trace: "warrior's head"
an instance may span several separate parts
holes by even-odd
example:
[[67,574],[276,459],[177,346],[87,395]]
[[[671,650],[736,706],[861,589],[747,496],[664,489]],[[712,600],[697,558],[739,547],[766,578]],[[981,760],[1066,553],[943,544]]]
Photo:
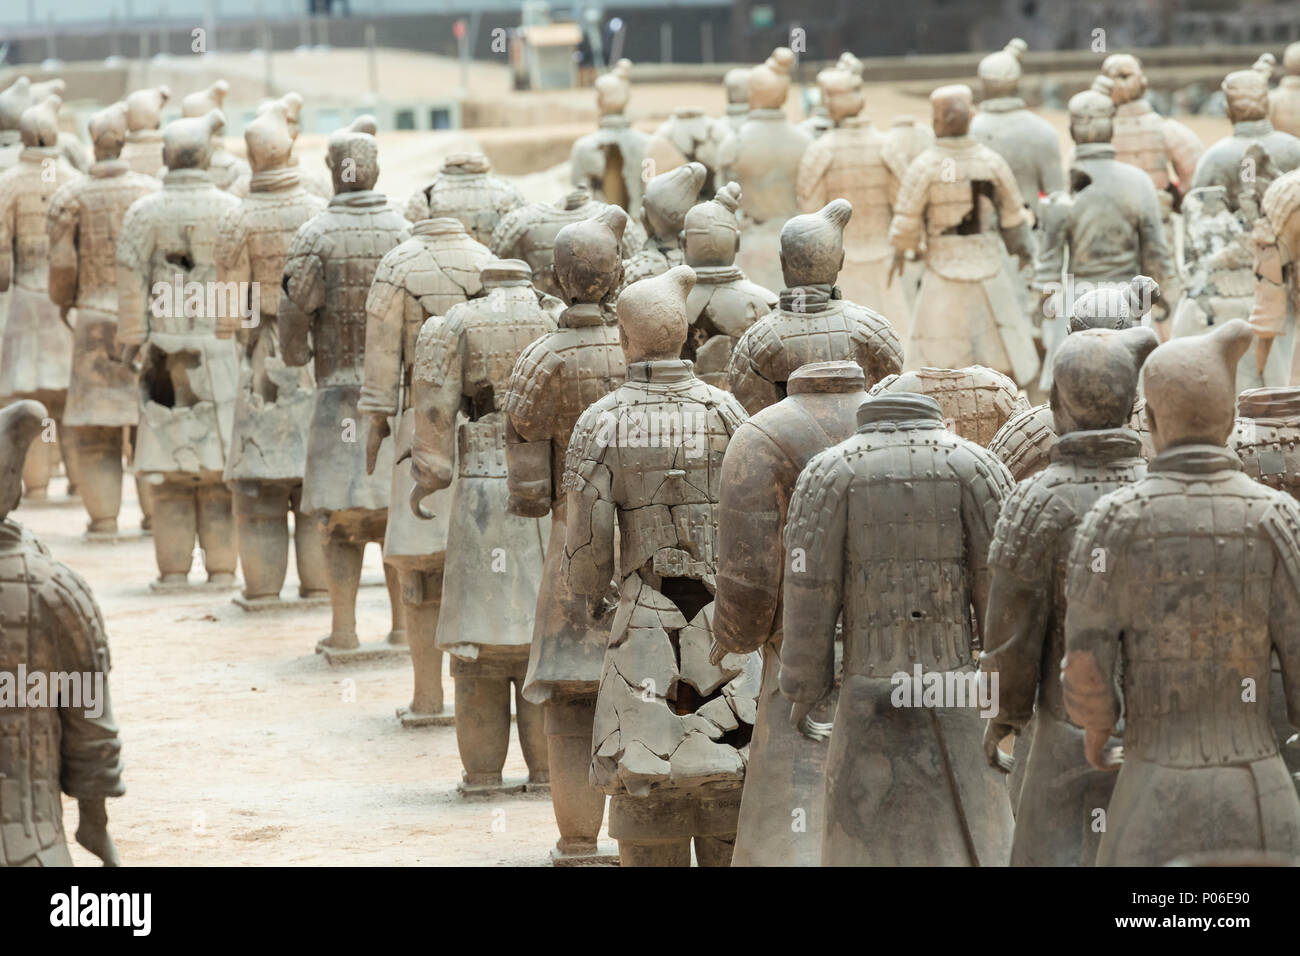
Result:
[[364,115],[355,119],[348,126],[332,132],[327,141],[326,163],[331,173],[335,193],[371,190],[377,181],[379,170],[376,135],[377,125],[374,116]]
[[[250,166],[254,173],[277,169],[290,165],[292,161],[292,148],[297,135],[298,127],[296,120],[297,111],[290,112],[292,104],[285,102],[287,98],[266,102],[246,128],[244,134]],[[300,109],[301,97],[297,97],[297,103]]]
[[844,259],[843,231],[852,216],[852,204],[847,200],[840,198],[829,203],[818,212],[793,217],[786,222],[781,231],[779,256],[786,288],[806,287],[817,285],[833,285],[843,265]]
[[1232,319],[1201,335],[1174,339],[1158,348],[1146,364],[1143,381],[1148,423],[1152,441],[1157,452],[1182,444],[1225,445],[1235,426],[1236,373],[1239,361],[1253,343],[1254,335],[1249,323],[1241,319]]
[[630,74],[632,63],[627,59],[620,59],[610,71],[597,78],[594,85],[596,90],[598,111],[601,116],[621,114],[625,111],[630,98]]
[[22,113],[32,105],[33,99],[30,80],[27,76],[19,76],[10,86],[0,93],[0,130],[17,130]]
[[[221,111],[230,85],[224,80],[217,80],[204,89],[187,95],[181,100],[182,116],[186,118],[198,118],[206,115],[214,110]],[[219,140],[222,131],[219,127],[213,134],[214,140]]]
[[861,80],[864,72],[864,65],[862,61],[850,52],[846,51],[841,54],[836,63],[836,68],[852,73]]
[[622,278],[621,244],[628,217],[620,207],[609,205],[593,218],[565,226],[556,235],[552,271],[555,282],[563,293],[566,304],[601,302],[616,288]]
[[1123,329],[1089,328],[1069,335],[1057,351],[1053,367],[1053,383],[1050,402],[1058,435],[1080,430],[1112,429],[1124,426],[1131,414],[1142,364],[1159,344],[1154,331],[1141,327]]
[[1253,68],[1229,73],[1222,82],[1221,88],[1225,95],[1228,120],[1235,123],[1265,119],[1268,115],[1268,79],[1259,71]]
[[1293,42],[1284,49],[1282,64],[1284,70],[1287,75],[1300,75],[1300,42]]
[[22,400],[8,405],[0,410],[0,518],[4,518],[19,506],[22,492],[22,472],[28,449],[32,442],[41,431],[44,423],[48,418],[48,413],[44,405],[34,400]]
[[136,132],[158,129],[161,124],[162,109],[171,97],[170,89],[165,86],[136,90],[129,94],[126,99],[128,132]]
[[517,259],[492,259],[480,268],[480,280],[484,290],[503,286],[520,285],[531,285],[532,273],[527,262]]
[[707,176],[707,168],[700,162],[690,162],[653,177],[646,185],[642,205],[642,222],[651,236],[661,239],[675,237],[681,232],[687,211],[694,205]]
[[214,109],[203,116],[173,120],[165,128],[163,134],[163,154],[164,164],[169,170],[186,169],[207,169],[211,158],[214,138],[219,135],[224,126],[225,120],[220,110]]
[[687,298],[696,281],[695,273],[688,265],[679,265],[665,273],[635,282],[625,288],[618,298],[616,307],[621,342],[627,363],[679,358],[688,333],[686,305]]
[[941,87],[932,92],[930,99],[932,105],[933,129],[936,137],[956,137],[966,135],[969,129],[973,106],[973,94],[969,87],[963,84],[955,84]]
[[717,267],[733,265],[740,241],[740,226],[736,215],[740,202],[741,191],[738,183],[730,182],[719,189],[713,200],[694,205],[685,215],[683,246],[686,264],[695,267]]
[[118,157],[125,143],[127,132],[127,104],[122,100],[92,114],[88,123],[88,133],[93,146],[96,161],[114,160]]
[[795,62],[795,56],[789,48],[777,47],[765,62],[751,70],[749,80],[749,104],[751,109],[779,109],[783,107],[791,84],[791,75]]
[[24,145],[30,147],[52,147],[57,145],[59,132],[58,113],[63,101],[56,95],[48,95],[34,105],[27,108],[20,116],[19,127],[21,138]]
[[1130,54],[1112,54],[1103,61],[1101,69],[1103,75],[1111,79],[1113,83],[1112,97],[1115,104],[1120,106],[1143,97],[1147,89],[1147,81],[1138,58]]
[[1090,88],[1071,97],[1068,104],[1071,136],[1076,144],[1095,143],[1109,143],[1113,134],[1113,123],[1116,107],[1112,96],[1114,85],[1110,78],[1100,75],[1095,77]]
[[837,66],[820,72],[817,78],[821,96],[821,103],[826,109],[833,123],[838,124],[846,119],[860,114],[865,104],[861,76],[849,70]]
[[299,120],[304,101],[302,95],[296,92],[289,92],[278,98],[264,100],[257,106],[256,115],[260,116],[265,111],[274,109],[278,106],[283,108],[286,120],[291,136],[296,140],[300,131]]
[[1023,39],[1014,38],[1003,49],[984,57],[978,65],[977,71],[984,99],[1007,97],[1016,95],[1022,71],[1021,63],[1023,54],[1027,49],[1027,44]]
[[1153,278],[1138,274],[1124,287],[1107,286],[1089,290],[1079,295],[1073,304],[1068,329],[1070,333],[1089,329],[1101,329],[1124,330],[1138,325],[1160,299],[1160,288]]
[[751,68],[733,68],[726,72],[723,79],[728,105],[743,105],[748,106]]

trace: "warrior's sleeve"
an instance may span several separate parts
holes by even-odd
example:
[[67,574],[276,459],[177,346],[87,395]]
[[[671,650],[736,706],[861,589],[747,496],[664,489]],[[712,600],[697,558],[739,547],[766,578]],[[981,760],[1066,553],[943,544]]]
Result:
[[108,694],[109,650],[102,617],[89,587],[75,572],[57,563],[38,596],[54,625],[60,644],[60,667],[63,673],[80,675],[82,682],[81,700],[61,703],[60,718],[62,726],[60,779],[62,791],[77,800],[123,795],[121,745]]
[[1004,234],[1023,225],[1027,226],[1029,217],[1026,211],[1025,201],[1011,168],[999,154],[989,148],[990,168],[994,185],[994,199],[997,206],[999,225]]
[[1287,173],[1270,185],[1262,201],[1263,214],[1256,219],[1252,234],[1255,250],[1255,295],[1250,321],[1257,336],[1270,338],[1280,336],[1285,330],[1287,315],[1288,285],[1284,270],[1289,264],[1294,269],[1291,252],[1282,238],[1281,228],[1300,206],[1300,177]]
[[919,251],[923,229],[923,217],[929,184],[930,163],[919,156],[908,166],[900,184],[889,233],[890,242],[897,252]]
[[1269,625],[1270,635],[1280,663],[1287,715],[1291,724],[1300,726],[1300,630],[1296,624],[1300,617],[1300,505],[1290,498],[1279,495],[1277,503],[1264,520],[1264,526],[1273,542],[1276,558],[1271,590]]
[[323,256],[326,252],[329,241],[323,230],[317,227],[314,220],[300,227],[291,244],[284,266],[282,280],[282,291],[305,313],[309,315],[320,310],[324,306],[325,290]]
[[[216,246],[216,266],[219,280],[227,283],[250,282],[253,278],[242,207],[229,210],[223,219]],[[226,314],[226,309],[216,319],[215,335],[219,338],[232,338],[240,328],[240,317],[238,313]],[[252,316],[253,321],[260,322],[261,316]],[[240,303],[247,308],[249,303]]]
[[512,211],[499,220],[493,231],[488,244],[493,254],[499,258],[522,258],[517,253],[517,244],[527,228],[527,209],[520,208]]
[[424,189],[419,189],[412,194],[405,207],[404,216],[410,222],[414,223],[429,218],[429,206],[428,197]]
[[75,306],[77,297],[79,262],[77,244],[78,237],[79,213],[74,184],[68,184],[59,188],[52,197],[47,211],[47,231],[49,242],[49,257],[48,290],[51,301],[57,305],[65,308]]
[[615,572],[615,540],[616,505],[613,495],[613,475],[610,462],[613,416],[603,400],[591,406],[580,417],[574,429],[566,459],[564,489],[567,495],[565,549],[561,571],[574,593],[599,596],[607,590]]
[[1058,501],[1033,478],[1015,488],[1002,507],[988,555],[989,575],[989,595],[984,624],[981,670],[999,674],[1000,722],[1022,728],[1032,715],[1042,664],[1042,656],[1050,612],[1053,556],[1059,546],[1059,522],[1068,516]]
[[1123,491],[1102,497],[1084,517],[1073,543],[1067,565],[1065,634],[1066,652],[1061,674],[1066,712],[1075,724],[1089,730],[1113,731],[1120,715],[1120,698],[1115,679],[1124,619],[1121,591],[1128,572],[1126,566],[1127,549],[1118,520],[1121,504],[1115,497]]
[[903,365],[903,348],[896,331],[886,317],[864,306],[859,306],[854,312],[856,321],[852,337],[855,348],[855,358],[866,374],[868,383],[872,384],[887,376],[901,372]]
[[434,492],[450,486],[454,477],[453,468],[457,438],[456,419],[461,404],[465,345],[463,319],[458,305],[452,308],[445,317],[432,316],[422,325],[417,341],[412,377],[412,405],[414,413],[414,430],[412,450],[412,473],[417,486]]
[[780,688],[784,696],[793,701],[814,704],[831,690],[834,679],[834,651],[836,627],[843,601],[843,583],[847,508],[852,471],[834,447],[814,457],[800,475],[791,498],[785,532],[785,561],[783,591],[783,640],[781,652]]
[[403,366],[402,345],[407,299],[403,262],[406,251],[396,247],[378,263],[366,301],[367,319],[365,341],[363,384],[357,406],[359,412],[392,416],[398,414]]
[[1166,119],[1163,128],[1166,151],[1174,167],[1179,183],[1179,194],[1184,194],[1191,188],[1190,184],[1194,181],[1196,167],[1204,148],[1198,137],[1187,127],[1181,123],[1171,119]]
[[758,650],[782,626],[777,614],[780,604],[781,570],[783,562],[782,519],[786,504],[782,490],[791,488],[793,465],[759,426],[749,423],[742,425],[729,442],[722,465],[718,516],[718,562],[713,634],[720,646],[735,654]]
[[118,341],[125,345],[138,345],[143,343],[148,333],[148,283],[150,274],[149,263],[153,240],[153,231],[150,221],[153,210],[138,201],[128,208],[119,233],[115,252],[117,276],[118,314]]
[[[1074,203],[1071,196],[1063,191],[1057,191],[1049,194],[1040,205],[1040,237],[1035,256],[1032,286],[1038,293],[1054,285],[1060,286],[1065,269],[1069,232],[1070,212]],[[1064,308],[1062,314],[1069,314]]]
[[758,352],[779,347],[779,338],[770,332],[767,324],[760,320],[742,334],[733,349],[728,364],[727,378],[730,391],[750,415],[780,401],[783,397],[777,384],[763,376],[756,362]]
[[988,558],[1002,504],[1014,487],[1014,482],[1004,465],[991,453],[972,442],[964,444],[969,454],[956,456],[953,460],[961,479],[963,491],[962,520],[966,541],[965,545],[977,641],[981,645],[989,591],[989,573]]
[[825,175],[830,165],[832,157],[831,149],[826,145],[826,139],[822,138],[813,142],[805,151],[800,162],[796,182],[796,190],[799,208],[802,213],[816,212],[825,206],[829,200],[826,194]]
[[1180,292],[1175,286],[1178,277],[1161,216],[1161,209],[1157,194],[1153,187],[1144,189],[1139,212],[1139,259],[1143,274],[1152,277],[1161,288],[1162,299],[1172,304],[1176,302]]
[[[1044,197],[1052,194],[1066,189],[1066,181],[1056,134],[1052,131],[1049,138],[1044,138],[1044,148],[1042,161],[1038,165],[1039,188]],[[1023,197],[1032,203],[1038,197]]]
[[552,488],[554,448],[551,429],[558,416],[556,393],[561,384],[559,374],[563,362],[549,346],[546,336],[530,344],[520,355],[515,364],[502,405],[507,418],[506,453],[509,513],[527,517],[540,517],[549,513],[558,489]]

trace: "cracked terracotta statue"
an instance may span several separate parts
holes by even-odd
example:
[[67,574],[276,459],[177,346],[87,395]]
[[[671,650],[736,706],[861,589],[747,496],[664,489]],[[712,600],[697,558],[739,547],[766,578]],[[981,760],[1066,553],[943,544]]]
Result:
[[[81,497],[89,517],[88,538],[112,539],[118,532],[124,464],[124,438],[140,421],[136,377],[131,367],[121,361],[122,348],[118,338],[118,311],[116,245],[128,207],[136,200],[161,188],[157,178],[132,171],[120,157],[127,136],[126,105],[120,102],[90,116],[89,129],[95,157],[89,176],[68,182],[51,198],[46,218],[49,242],[48,297],[65,315],[75,309],[69,390],[63,416],[70,472],[77,476]],[[148,502],[143,483],[139,484],[142,505]]]
[[[994,694],[978,680],[975,665],[988,593],[987,553],[1000,506],[1013,485],[1009,474],[990,452],[945,430],[940,406],[926,394],[893,393],[868,399],[857,411],[857,434],[812,458],[795,485],[786,526],[780,689],[794,703],[790,718],[806,736],[822,737],[827,727],[808,724],[809,713],[833,690],[837,623],[843,610],[843,673],[827,756],[822,865],[1006,865],[1013,825],[1006,784],[981,759],[982,716]],[[940,689],[962,687],[970,693],[934,693],[936,678]]]
[[633,127],[624,114],[630,97],[631,60],[620,59],[610,70],[595,81],[599,129],[576,140],[572,148],[570,158],[572,185],[588,187],[594,199],[622,207],[634,219],[639,216],[642,198],[644,165],[649,136]]
[[281,293],[280,283],[290,246],[299,228],[325,209],[327,201],[305,189],[292,154],[298,124],[289,122],[290,104],[278,99],[258,114],[245,130],[244,137],[252,170],[246,197],[224,218],[217,246],[218,277],[222,282],[243,284],[246,317],[228,315],[217,319],[218,338],[235,338],[242,370],[224,479],[231,491],[245,589],[236,601],[248,611],[279,604],[290,554],[289,514],[293,513],[293,549],[301,599],[328,600],[321,522],[301,509],[308,434],[313,404],[313,382],[310,368],[286,365],[278,320],[282,307],[293,308]]
[[[1097,770],[1119,770],[1096,860],[1098,866],[1154,866],[1190,853],[1241,850],[1300,855],[1300,800],[1285,767],[1270,718],[1271,658],[1278,655],[1292,724],[1300,719],[1300,634],[1293,625],[1300,612],[1300,506],[1290,496],[1251,480],[1227,444],[1234,432],[1235,366],[1254,340],[1249,323],[1233,319],[1203,336],[1174,340],[1154,351],[1143,369],[1143,384],[1156,454],[1145,478],[1102,497],[1082,519],[1068,562],[1062,691],[1067,717],[1083,730],[1087,762]],[[1106,746],[1121,718],[1122,683],[1123,754]]]
[[[296,140],[300,130],[299,119],[303,104],[303,98],[299,93],[289,92],[278,98],[265,100],[258,105],[255,119],[268,111],[283,111],[285,121],[291,138]],[[333,195],[332,183],[314,174],[298,169],[298,157],[291,152],[287,165],[297,169],[300,183],[307,192],[328,201]],[[250,194],[252,173],[251,167],[249,172],[238,177],[227,191],[241,198],[246,198]]]
[[571,590],[561,570],[566,528],[566,501],[562,489],[564,464],[575,424],[585,409],[624,383],[627,371],[616,327],[606,322],[603,304],[619,284],[622,262],[618,248],[628,218],[618,207],[608,207],[595,218],[564,227],[556,237],[554,276],[568,306],[558,319],[558,329],[533,341],[521,354],[513,369],[504,401],[510,514],[538,519],[549,514],[551,521],[523,691],[525,699],[542,707],[547,744],[552,801],[560,838],[552,857],[557,863],[589,860],[597,856],[597,840],[605,808],[605,793],[589,783],[592,731],[603,656],[611,622],[608,613],[593,614],[585,597]]
[[[59,97],[52,95],[23,111],[19,124],[23,147],[18,164],[0,173],[0,291],[8,291],[7,319],[0,344],[0,403],[29,398],[41,402],[61,433],[71,371],[73,334],[65,313],[49,296],[49,240],[47,225],[48,205],[61,187],[82,177],[61,155],[57,144]],[[29,499],[46,498],[50,479],[59,460],[60,444],[48,427],[28,449],[23,481]],[[76,483],[76,474],[69,474],[70,486]]]
[[[1226,190],[1229,206],[1238,212],[1242,206],[1238,192],[1264,192],[1271,179],[1300,166],[1300,139],[1290,133],[1276,129],[1268,117],[1268,80],[1255,68],[1229,73],[1222,82],[1221,89],[1225,96],[1227,117],[1232,126],[1232,133],[1208,147],[1198,160],[1189,189],[1220,185]],[[1268,157],[1267,165],[1257,159],[1248,159],[1248,152],[1253,145],[1258,145]],[[1262,178],[1263,185],[1255,185]]]
[[886,318],[868,308],[842,298],[836,280],[844,261],[843,232],[854,210],[847,200],[837,198],[818,212],[793,217],[782,228],[780,262],[785,278],[777,309],[755,322],[740,338],[732,351],[728,368],[729,388],[750,415],[785,398],[788,378],[799,366],[816,361],[855,360],[863,368],[869,385],[902,369],[904,355],[896,333]]
[[456,737],[463,768],[461,793],[499,792],[509,744],[512,684],[520,747],[529,771],[528,784],[548,783],[547,747],[541,706],[523,697],[537,602],[542,582],[548,517],[520,516],[508,511],[507,416],[503,409],[516,359],[537,339],[555,330],[555,322],[543,308],[531,283],[528,264],[520,260],[489,260],[480,270],[483,295],[429,318],[419,330],[412,380],[414,431],[409,468],[413,486],[407,506],[418,514],[433,518],[420,500],[451,487],[450,501],[441,507],[448,517],[446,562],[434,646],[453,657],[450,667],[455,687]]
[[723,82],[727,102],[723,119],[729,130],[733,132],[739,129],[748,115],[750,109],[749,100],[749,80],[751,72],[750,68],[739,67],[728,70],[724,75]]
[[[303,224],[295,234],[284,266],[278,323],[284,362],[291,367],[313,362],[315,389],[299,512],[322,521],[326,572],[332,610],[331,633],[317,646],[344,652],[357,649],[356,604],[365,544],[385,539],[393,456],[391,440],[372,447],[366,420],[357,407],[362,392],[367,326],[366,300],[380,259],[409,236],[409,224],[374,187],[379,171],[374,118],[364,115],[328,137],[326,163],[332,174],[335,193],[325,210]],[[391,645],[405,644],[396,571],[384,564],[393,623],[387,641]]]
[[491,166],[486,156],[477,152],[452,153],[445,159],[440,171],[431,183],[412,194],[405,208],[405,217],[413,223],[432,218],[449,217],[459,219],[472,239],[481,244],[488,245],[497,226],[510,212],[524,205],[524,200],[512,184],[491,174]]
[[[1133,275],[1149,275],[1169,293],[1170,301],[1177,301],[1177,272],[1161,219],[1160,203],[1150,179],[1134,166],[1117,160],[1112,138],[1115,109],[1111,96],[1112,82],[1099,75],[1091,88],[1069,99],[1070,133],[1076,145],[1070,165],[1070,189],[1049,195],[1040,207],[1041,227],[1033,277],[1045,353],[1039,389],[1050,394],[1054,354],[1065,337],[1072,303],[1065,300],[1095,287],[1127,285]],[[1161,338],[1169,338],[1167,322],[1156,323]]]
[[796,57],[789,48],[777,47],[765,62],[749,71],[749,112],[740,127],[719,147],[719,168],[724,181],[735,181],[741,186],[742,244],[736,260],[747,276],[766,288],[776,288],[782,276],[778,260],[781,231],[785,221],[799,212],[796,184],[802,158],[813,137],[789,121],[784,109]]
[[[19,76],[12,85],[0,94],[0,171],[15,165],[24,147],[20,127],[21,114],[27,109],[39,104],[50,96],[64,97],[66,82],[59,78],[33,83],[26,76]],[[90,160],[81,139],[74,133],[60,130],[57,134],[57,145],[60,154],[67,163],[79,172],[89,172]]]
[[761,665],[757,654],[712,655],[712,640],[721,464],[729,440],[746,416],[735,398],[696,379],[691,364],[679,358],[687,335],[686,302],[695,277],[685,265],[628,287],[616,303],[621,339],[628,369],[627,382],[586,409],[577,422],[566,457],[564,487],[568,496],[564,565],[569,586],[598,610],[617,600],[601,673],[591,745],[591,781],[611,796],[609,828],[624,866],[690,866],[692,839],[699,866],[727,866],[731,863],[747,754],[760,687]]
[[680,107],[657,129],[648,142],[646,157],[650,162],[649,170],[657,175],[692,162],[698,162],[705,167],[705,176],[700,191],[701,200],[711,199],[724,180],[720,180],[718,154],[720,145],[731,133],[732,127],[725,119],[708,116],[700,107]]
[[850,201],[855,212],[844,231],[845,262],[838,282],[845,298],[884,314],[903,337],[910,323],[910,306],[901,282],[889,282],[892,250],[887,237],[898,184],[884,158],[885,136],[862,115],[865,99],[859,74],[839,68],[820,72],[817,81],[834,127],[809,146],[802,157],[796,181],[800,211],[812,213],[838,197]]
[[[724,458],[720,484],[717,584],[713,634],[720,649],[736,655],[760,650],[763,658],[762,683],[741,804],[733,866],[818,866],[820,861],[824,817],[825,743],[808,740],[790,724],[791,702],[779,692],[782,626],[783,531],[791,495],[801,472],[814,455],[854,435],[857,409],[866,399],[864,371],[853,361],[807,363],[790,375],[788,397],[756,414],[737,429]],[[817,723],[829,724],[835,703],[833,691],[816,713]]]
[[138,377],[139,425],[134,470],[151,488],[154,545],[159,577],[152,586],[157,590],[185,586],[194,557],[196,537],[211,587],[234,587],[237,552],[231,493],[222,481],[232,430],[239,375],[238,358],[232,342],[216,338],[216,314],[229,304],[216,295],[216,247],[225,216],[239,206],[239,201],[215,187],[207,171],[212,139],[225,123],[219,110],[204,116],[173,121],[164,131],[164,157],[168,168],[161,190],[141,197],[127,209],[116,248],[119,338],[127,364],[140,359]]
[[[1295,363],[1300,350],[1295,349],[1295,309],[1300,306],[1300,285],[1296,275],[1295,250],[1300,250],[1300,169],[1278,177],[1263,195],[1260,215],[1255,221],[1250,238],[1254,247],[1253,254],[1254,298],[1249,320],[1257,339],[1252,358],[1257,374],[1262,368],[1265,379],[1284,384],[1300,383],[1300,372]],[[1285,355],[1289,335],[1292,363],[1283,362],[1284,373],[1278,374],[1272,352],[1275,347]]]
[[749,280],[734,262],[740,241],[740,230],[736,216],[741,194],[738,184],[733,182],[719,188],[713,200],[696,204],[686,213],[682,238],[685,263],[695,271],[696,283],[688,296],[687,309],[690,328],[681,358],[694,361],[697,376],[708,384],[724,389],[728,389],[727,370],[736,342],[755,321],[771,312],[778,305],[779,295]]
[[1106,812],[1114,782],[1113,775],[1087,767],[1083,754],[1084,732],[1066,716],[1058,670],[1064,651],[1065,604],[1062,600],[1070,545],[1081,518],[1100,497],[1146,475],[1140,440],[1127,426],[1142,364],[1159,343],[1152,329],[1132,328],[1122,331],[1095,329],[1070,334],[1057,353],[1051,408],[1058,438],[1049,466],[1016,487],[1004,503],[989,553],[990,579],[980,670],[998,676],[999,711],[984,729],[985,754],[994,769],[1005,768],[998,744],[1011,733],[1017,734],[1016,760],[1025,763],[1022,782],[1011,794],[1018,811],[1010,861],[1012,866],[1092,866],[1100,838],[1099,815]]
[[[249,162],[229,152],[225,147],[221,131],[214,132],[212,152],[209,165],[209,172],[213,182],[220,190],[230,190],[239,179],[249,177],[251,173]],[[221,111],[229,86],[226,80],[217,80],[203,90],[184,96],[181,102],[182,116],[188,118],[202,117],[214,110]]]
[[1027,409],[1028,405],[1013,381],[1003,374],[981,366],[959,369],[924,368],[888,376],[875,384],[869,391],[871,396],[893,393],[909,392],[928,395],[939,404],[946,427],[956,435],[986,447],[998,431],[1013,416]]
[[[1048,466],[1057,435],[1054,415],[1049,403],[1044,403],[1015,413],[998,431],[986,446],[1005,464],[1016,481],[1021,482]],[[1082,293],[1073,304],[1068,329],[1071,333],[1090,328],[1124,330],[1143,324],[1143,320],[1161,296],[1161,290],[1150,277],[1138,275],[1132,278],[1126,287],[1103,286]],[[1142,457],[1149,459],[1154,453],[1146,421],[1145,404],[1139,389],[1125,427],[1137,433],[1140,439]]]
[[62,794],[78,801],[77,842],[110,867],[120,862],[107,825],[106,798],[123,796],[121,746],[109,696],[109,645],[102,614],[86,581],[55,558],[33,534],[7,516],[18,507],[21,497],[20,466],[29,445],[40,433],[49,412],[36,401],[24,400],[0,409],[0,580],[6,582],[0,602],[5,622],[4,642],[0,642],[0,673],[47,674],[52,683],[59,672],[80,675],[96,684],[96,707],[52,704],[34,708],[0,707],[0,779],[5,801],[4,825],[0,827],[0,866],[72,866],[64,830]]
[[413,401],[413,374],[418,336],[425,321],[483,293],[480,272],[494,260],[489,250],[471,237],[462,221],[446,216],[437,205],[448,197],[434,196],[436,218],[427,218],[411,225],[411,236],[389,251],[379,263],[366,301],[365,374],[357,411],[369,416],[368,470],[373,470],[380,443],[395,427],[384,562],[397,573],[414,677],[412,702],[400,715],[407,726],[443,713],[442,653],[434,644],[440,616],[452,497],[451,489],[438,489],[425,506],[432,517],[424,518],[412,512],[412,444],[417,413]]
[[[564,296],[551,270],[554,259],[554,245],[558,232],[567,225],[599,216],[610,205],[593,199],[587,187],[576,187],[559,204],[533,203],[522,206],[505,215],[493,231],[490,241],[486,243],[495,256],[502,259],[523,259],[531,267],[533,284],[543,293],[557,297]],[[646,243],[645,229],[629,219],[620,246],[622,258],[628,259]]]
[[161,122],[162,109],[171,97],[170,88],[163,86],[135,90],[126,97],[127,119],[127,137],[121,153],[121,158],[133,172],[156,177],[164,167]]
[[641,220],[646,230],[647,238],[642,248],[635,252],[624,265],[623,288],[639,280],[664,273],[674,266],[683,264],[682,233],[686,214],[696,203],[707,174],[704,164],[692,162],[662,173],[650,179],[646,185],[641,211]]
[[926,267],[913,312],[913,320],[906,348],[908,367],[958,368],[980,364],[1008,375],[1022,387],[1031,383],[1040,369],[1028,316],[1019,308],[1015,285],[1004,261],[1008,252],[1025,264],[1033,257],[1028,217],[1010,166],[997,153],[968,135],[973,99],[968,86],[944,86],[931,93],[936,141],[913,161],[901,182],[889,234],[896,253],[890,276],[901,277],[906,253],[924,254]]
[[[1288,44],[1284,52],[1282,64],[1284,72],[1277,87],[1269,93],[1269,118],[1276,129],[1300,137],[1300,42]],[[1273,67],[1270,63],[1270,74]]]

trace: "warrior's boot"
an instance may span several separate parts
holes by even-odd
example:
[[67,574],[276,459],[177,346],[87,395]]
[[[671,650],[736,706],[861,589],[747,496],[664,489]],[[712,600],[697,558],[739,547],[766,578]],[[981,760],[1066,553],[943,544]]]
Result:
[[359,646],[356,627],[356,602],[360,579],[365,541],[352,538],[345,529],[336,526],[327,529],[324,550],[332,612],[331,633],[318,644],[338,649],[352,649]]
[[90,522],[86,531],[93,534],[110,534],[118,530],[118,519],[120,511],[123,475],[123,429],[118,426],[79,426],[68,429],[66,450],[71,472],[76,474],[82,497]]
[[437,715],[444,711],[444,696],[442,682],[443,653],[435,646],[435,637],[441,604],[443,569],[440,565],[436,570],[405,570],[400,573],[402,610],[404,615],[414,674],[414,689],[409,711],[411,715]]
[[399,572],[394,566],[384,562],[385,585],[389,596],[391,616],[391,628],[386,641],[393,645],[400,646],[408,644],[406,609],[401,599],[401,584]]
[[195,491],[191,482],[164,481],[151,488],[157,525],[154,531],[154,545],[160,583],[185,583],[193,561],[195,541],[198,533],[198,520]]
[[553,807],[560,838],[556,847],[562,854],[594,854],[605,809],[605,794],[590,784],[589,777],[592,733],[596,701],[594,693],[577,696],[554,696],[543,704]]
[[314,517],[300,511],[301,485],[291,493],[290,504],[294,512],[294,541],[296,566],[299,582],[299,596],[303,598],[327,597],[329,592],[329,581],[324,554],[325,538],[321,522]]
[[276,483],[239,482],[233,494],[233,512],[238,534],[239,556],[244,578],[243,597],[249,601],[278,599],[287,573],[289,552],[288,515],[290,486]]
[[198,486],[195,497],[198,524],[197,529],[199,543],[202,549],[209,582],[216,585],[230,585],[234,583],[238,556],[237,535],[232,510],[232,492],[222,483],[209,483]]

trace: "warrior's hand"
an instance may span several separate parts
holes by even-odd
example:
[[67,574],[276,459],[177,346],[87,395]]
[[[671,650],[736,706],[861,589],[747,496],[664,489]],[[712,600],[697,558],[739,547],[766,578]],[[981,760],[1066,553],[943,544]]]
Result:
[[887,277],[887,287],[891,285],[893,280],[896,275],[901,279],[906,263],[906,256],[904,252],[900,251],[896,251]]
[[1094,769],[1110,772],[1118,771],[1122,765],[1123,757],[1123,747],[1107,748],[1107,742],[1111,735],[1111,731],[1087,729],[1085,733],[1085,755],[1088,762]]
[[409,501],[411,509],[415,516],[422,519],[430,520],[436,517],[435,513],[425,508],[422,503],[423,499],[432,493],[432,490],[416,484],[412,490]]
[[67,306],[60,307],[60,318],[64,325],[71,331],[75,331],[75,326],[69,319],[71,308]]
[[133,365],[140,350],[139,344],[128,344],[122,346],[120,355],[122,364],[129,366]]
[[829,722],[821,722],[813,720],[810,715],[812,710],[818,704],[812,703],[795,702],[792,706],[790,720],[792,726],[802,735],[807,738],[818,742],[827,740],[830,736],[834,725]]
[[384,439],[390,434],[390,429],[387,416],[379,414],[371,414],[366,443],[366,474],[373,474],[375,469],[380,448]]
[[107,816],[104,798],[84,799],[79,801],[79,821],[75,836],[78,843],[101,860],[105,867],[117,867],[121,865],[114,843],[107,829]]
[[1009,774],[1015,768],[1015,758],[1002,750],[999,745],[1006,737],[1015,733],[1015,728],[1009,724],[999,722],[995,720],[989,720],[985,730],[983,741],[984,752],[988,763],[993,769]]

